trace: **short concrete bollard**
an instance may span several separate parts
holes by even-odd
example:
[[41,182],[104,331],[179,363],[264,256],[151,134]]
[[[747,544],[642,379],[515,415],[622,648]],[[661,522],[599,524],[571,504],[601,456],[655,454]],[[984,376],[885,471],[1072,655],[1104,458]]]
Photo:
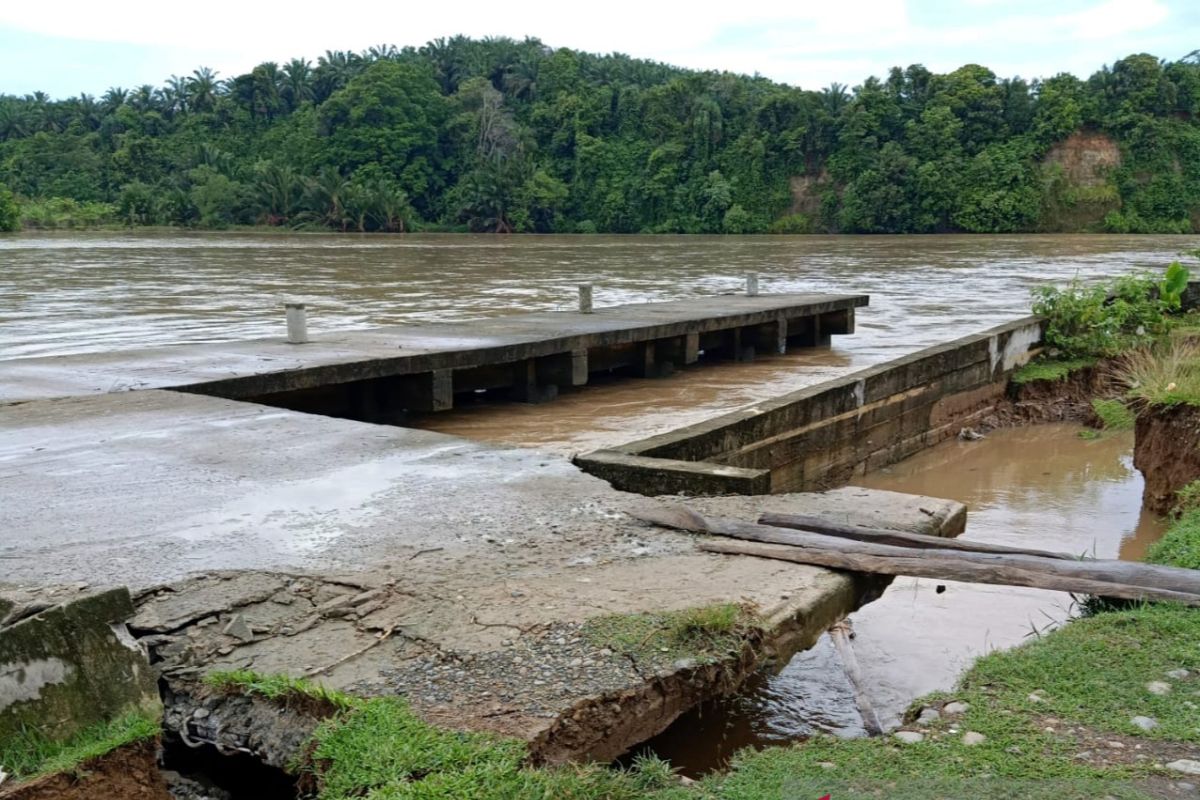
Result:
[[593,284],[581,284],[579,287],[579,312],[586,314],[593,313]]
[[308,342],[306,319],[306,307],[304,303],[296,302],[286,302],[285,306],[286,312],[287,336],[288,343],[299,344]]
[[757,273],[747,273],[746,278],[746,295],[750,297],[758,296],[759,292],[759,282]]

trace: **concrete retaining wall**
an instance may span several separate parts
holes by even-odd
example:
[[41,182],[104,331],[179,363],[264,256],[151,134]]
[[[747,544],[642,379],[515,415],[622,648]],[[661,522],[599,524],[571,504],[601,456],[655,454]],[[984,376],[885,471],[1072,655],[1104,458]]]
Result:
[[162,714],[156,679],[144,652],[124,626],[134,612],[128,589],[120,588],[53,606],[0,629],[0,743],[23,731],[34,731],[51,740],[62,740],[87,727],[137,710],[153,717]]
[[844,483],[852,476],[891,464],[954,435],[990,410],[1004,394],[1010,373],[1030,359],[1042,338],[1042,320],[1028,317],[869,368],[691,426],[608,450],[578,456],[576,462],[582,469],[603,478],[622,490],[651,494],[673,493],[698,494],[718,492],[737,494],[822,490]]

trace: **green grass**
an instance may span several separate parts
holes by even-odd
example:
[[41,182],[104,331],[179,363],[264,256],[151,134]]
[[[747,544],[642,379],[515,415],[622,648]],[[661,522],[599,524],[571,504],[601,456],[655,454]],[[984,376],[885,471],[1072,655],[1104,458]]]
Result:
[[523,742],[488,734],[455,732],[437,728],[421,720],[399,698],[378,698],[359,702],[354,708],[322,723],[314,733],[311,771],[316,782],[319,800],[347,800],[366,797],[372,800],[507,798],[514,800],[540,800],[554,798],[601,798],[621,800],[649,797],[673,784],[672,772],[661,760],[642,759],[630,770],[616,770],[597,765],[579,765],[550,768],[525,767],[527,752]]
[[1178,520],[1173,524],[1164,537],[1153,545],[1148,552],[1146,560],[1155,563],[1166,564],[1193,569],[1200,569],[1200,509],[1194,507],[1184,511]]
[[1078,358],[1076,359],[1039,359],[1032,361],[1015,371],[1011,378],[1012,382],[1019,385],[1040,381],[1055,381],[1063,378],[1076,371],[1096,365],[1096,358]]
[[157,720],[140,713],[132,713],[115,720],[86,728],[64,742],[51,741],[35,730],[27,731],[0,744],[0,767],[18,780],[72,770],[84,762],[136,741],[151,739],[159,735],[161,726]]
[[215,672],[205,675],[204,684],[211,688],[221,692],[256,695],[287,705],[300,703],[326,707],[329,711],[349,709],[360,701],[353,697],[305,679],[276,674],[267,675],[247,670]]
[[1134,429],[1135,416],[1132,410],[1120,400],[1096,398],[1092,400],[1092,406],[1101,423],[1104,430],[1115,431],[1125,431]]
[[642,659],[673,660],[690,657],[700,663],[709,663],[739,651],[757,630],[755,616],[740,604],[726,603],[671,612],[609,615],[592,619],[585,623],[582,633],[594,644]]

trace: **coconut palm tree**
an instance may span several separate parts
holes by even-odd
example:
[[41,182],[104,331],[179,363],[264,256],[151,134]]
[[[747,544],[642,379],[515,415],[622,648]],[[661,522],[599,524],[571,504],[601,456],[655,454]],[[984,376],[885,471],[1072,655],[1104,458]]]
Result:
[[218,73],[208,67],[202,67],[193,71],[192,76],[187,79],[186,89],[187,95],[187,105],[192,110],[200,112],[211,111],[215,106],[218,88],[220,83],[217,77]]

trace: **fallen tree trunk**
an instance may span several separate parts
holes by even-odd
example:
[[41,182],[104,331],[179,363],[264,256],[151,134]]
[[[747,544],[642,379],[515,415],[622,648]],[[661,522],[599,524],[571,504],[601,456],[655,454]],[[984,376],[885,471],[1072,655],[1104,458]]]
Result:
[[863,722],[864,728],[870,736],[882,735],[883,727],[866,691],[865,684],[852,646],[848,620],[842,620],[831,627],[828,632],[842,662],[848,680],[855,695],[855,701]]
[[[1131,587],[1163,595],[1154,599],[1200,600],[1200,571],[1180,568],[1109,560],[1078,561],[1016,553],[991,553],[908,547],[845,539],[823,534],[785,529],[721,518],[707,518],[688,508],[673,507],[641,515],[642,519],[664,526],[763,543],[789,546],[801,554],[787,560],[861,571],[963,580],[966,566],[974,567],[972,574],[1019,574],[1022,578],[1015,585],[1091,593],[1114,597],[1151,597],[1147,594],[1130,594]],[[874,564],[926,565],[921,572],[908,572],[853,566],[867,558],[883,559]],[[1064,584],[1074,581],[1073,585],[1122,586],[1124,594],[1087,588],[1072,588]],[[838,556],[837,563],[827,563],[826,553]],[[1002,580],[981,580],[981,582],[1006,583]]]
[[1141,601],[1170,601],[1200,608],[1200,595],[1151,587],[1131,585],[1069,576],[1055,575],[1008,565],[986,565],[932,556],[930,551],[909,550],[906,556],[877,556],[765,543],[706,541],[699,544],[701,550],[715,553],[753,556],[853,571],[980,583],[1021,586]]
[[973,541],[939,537],[932,535],[858,526],[830,521],[823,518],[806,515],[770,513],[760,515],[758,524],[774,527],[813,532],[846,539],[907,547],[1004,554],[1020,554],[1067,560],[1077,560],[1075,556],[1066,553],[1014,547]]

